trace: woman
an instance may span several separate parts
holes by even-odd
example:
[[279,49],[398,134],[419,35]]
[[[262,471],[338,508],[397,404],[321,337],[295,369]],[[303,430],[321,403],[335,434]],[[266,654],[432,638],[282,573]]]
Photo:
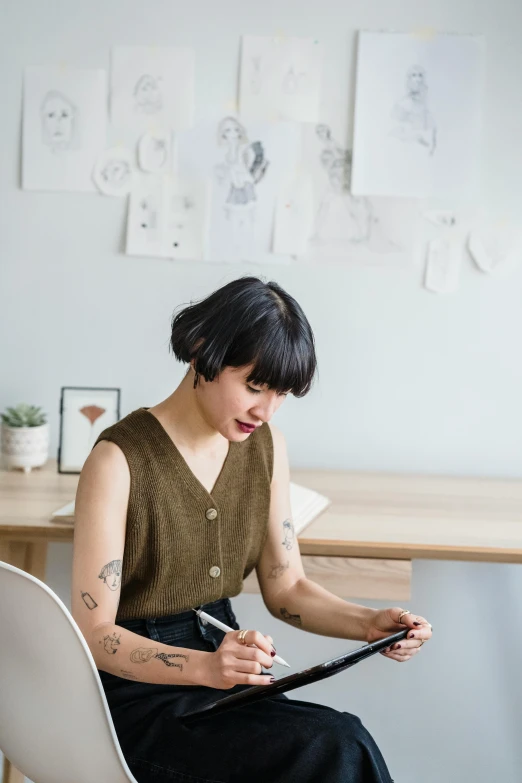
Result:
[[[377,611],[339,599],[305,577],[291,522],[288,463],[283,435],[268,423],[289,392],[299,397],[309,392],[316,367],[313,333],[298,303],[276,284],[248,277],[229,283],[199,303],[184,308],[172,320],[171,347],[177,359],[190,365],[186,375],[171,395],[156,406],[135,411],[102,433],[83,468],[77,493],[73,575],[73,614],[84,634],[98,667],[122,750],[134,775],[140,782],[229,783],[391,782],[388,769],[373,739],[355,715],[279,695],[184,727],[177,717],[238,689],[272,681],[273,639],[252,629],[241,635],[229,599],[241,591],[243,579],[255,566],[266,606],[274,617],[313,633],[371,642],[409,626],[408,638],[385,654],[396,661],[407,661],[432,634],[428,622],[396,607]],[[235,629],[227,634],[205,623],[192,610],[198,606]]]

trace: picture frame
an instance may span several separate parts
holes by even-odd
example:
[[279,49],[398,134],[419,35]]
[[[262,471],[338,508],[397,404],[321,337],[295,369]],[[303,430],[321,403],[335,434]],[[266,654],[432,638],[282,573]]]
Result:
[[58,472],[64,474],[79,474],[100,433],[120,419],[120,400],[121,392],[120,388],[88,387],[74,387],[61,387],[60,412],[60,431],[58,455]]

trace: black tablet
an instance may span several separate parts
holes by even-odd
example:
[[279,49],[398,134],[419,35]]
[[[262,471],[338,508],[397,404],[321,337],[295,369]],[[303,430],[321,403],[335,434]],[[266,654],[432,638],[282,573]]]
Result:
[[214,701],[203,707],[185,714],[179,718],[184,723],[188,724],[199,719],[216,715],[233,708],[239,708],[267,697],[295,689],[334,675],[375,654],[405,638],[410,629],[407,628],[387,637],[355,649],[343,655],[312,667],[279,679],[271,684],[250,687],[238,692]]

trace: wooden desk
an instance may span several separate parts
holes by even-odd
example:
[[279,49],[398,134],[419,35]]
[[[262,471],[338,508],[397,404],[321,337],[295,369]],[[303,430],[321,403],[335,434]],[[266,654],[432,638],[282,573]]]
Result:
[[[410,598],[411,560],[415,558],[515,563],[522,563],[522,481],[323,471],[293,471],[291,479],[331,497],[333,504],[298,537],[307,575],[341,597],[388,600],[401,604]],[[55,460],[30,473],[0,471],[0,559],[29,572],[44,581],[48,542],[73,542],[73,525],[50,522],[50,513],[74,499],[79,476],[58,475]],[[23,776],[4,758],[4,783],[23,783]],[[254,573],[245,582],[245,593],[259,590]]]

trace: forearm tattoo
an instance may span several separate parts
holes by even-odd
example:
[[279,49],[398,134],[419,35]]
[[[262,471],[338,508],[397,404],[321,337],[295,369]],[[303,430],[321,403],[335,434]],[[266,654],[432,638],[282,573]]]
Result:
[[111,654],[115,654],[120,643],[121,633],[119,636],[115,631],[110,635],[105,635],[103,638],[103,642],[106,653]]
[[289,613],[287,609],[284,607],[280,609],[280,613],[283,619],[289,622],[298,626],[302,626],[301,616],[298,614],[293,614]]
[[287,550],[291,550],[293,546],[295,535],[294,527],[291,519],[289,518],[283,522],[284,539],[282,543]]
[[289,561],[287,561],[286,564],[282,563],[279,563],[271,568],[271,570],[268,575],[268,578],[273,579],[277,579],[283,574],[285,570],[289,568]]
[[125,678],[137,681],[139,681],[137,677],[131,672],[122,669],[120,672]]
[[138,648],[130,653],[130,660],[134,663],[148,663],[153,657],[163,661],[168,666],[173,666],[183,670],[183,664],[170,662],[168,659],[173,658],[183,658],[187,663],[189,660],[189,656],[184,654],[176,654],[158,653],[157,648]]

